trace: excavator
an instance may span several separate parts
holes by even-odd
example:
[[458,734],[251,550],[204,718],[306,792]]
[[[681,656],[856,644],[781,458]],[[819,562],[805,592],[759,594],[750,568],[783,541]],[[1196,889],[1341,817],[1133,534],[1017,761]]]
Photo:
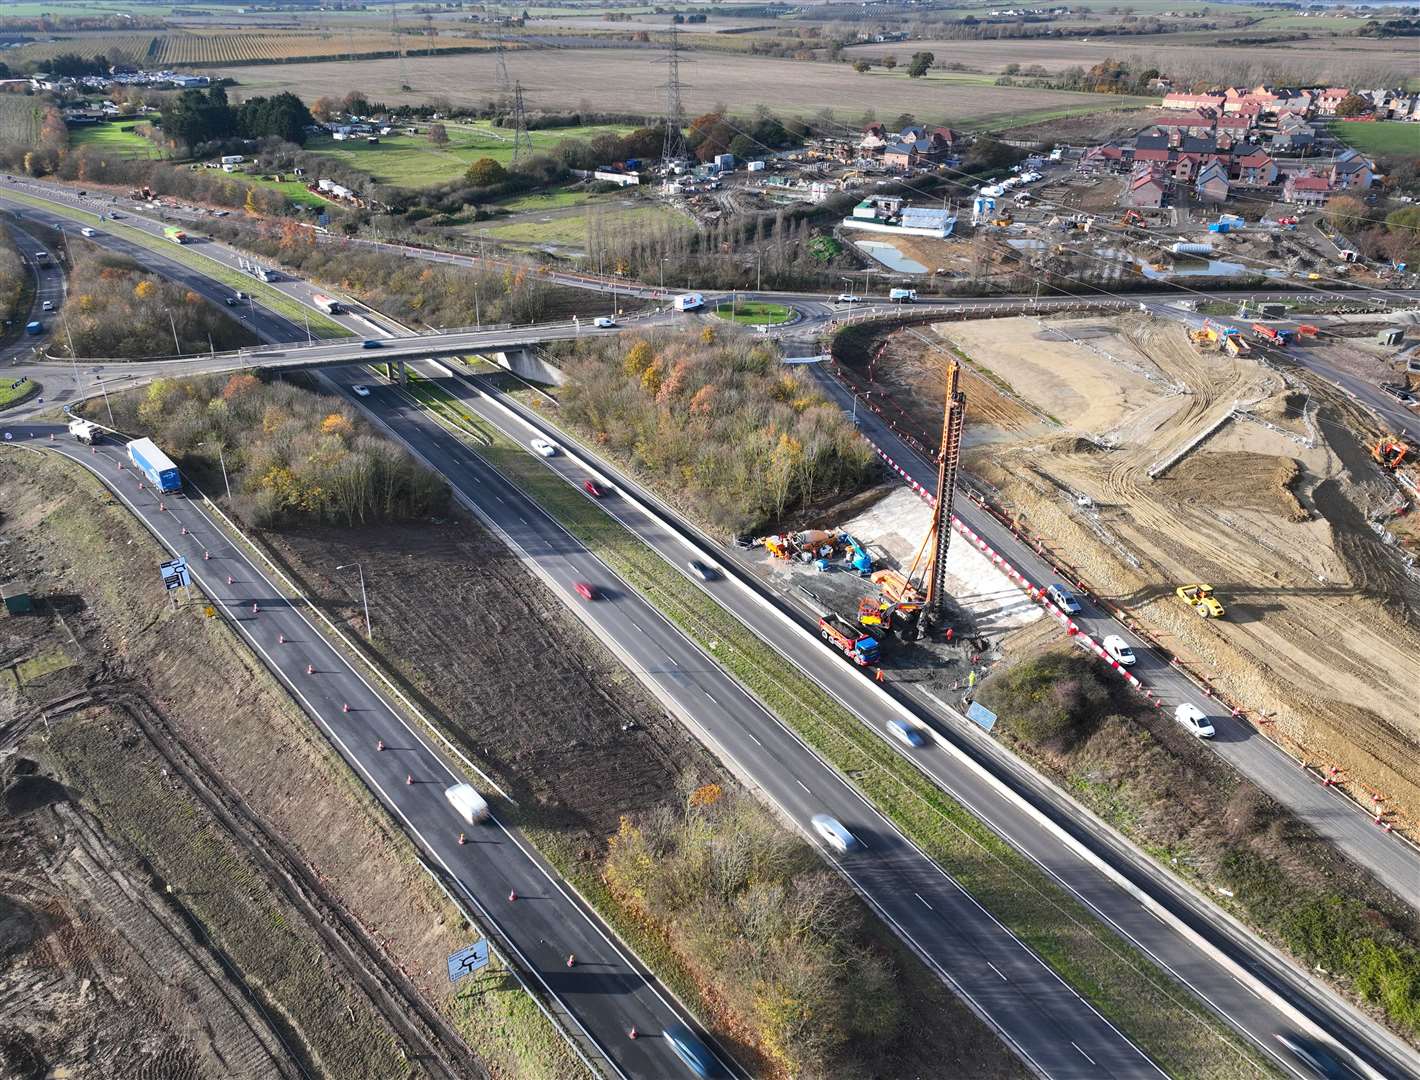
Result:
[[1403,437],[1387,433],[1381,435],[1379,439],[1369,447],[1370,453],[1377,464],[1390,471],[1397,470],[1405,459],[1416,451],[1415,445]]
[[1176,597],[1193,608],[1201,618],[1222,618],[1226,612],[1223,606],[1216,598],[1212,586],[1205,584],[1190,584],[1176,587]]

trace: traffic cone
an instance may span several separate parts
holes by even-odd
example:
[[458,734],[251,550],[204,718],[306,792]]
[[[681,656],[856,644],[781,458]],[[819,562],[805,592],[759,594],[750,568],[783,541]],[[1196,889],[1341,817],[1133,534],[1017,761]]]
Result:
[[517,899],[517,894],[515,890],[510,890],[509,898],[509,902],[515,902]]
[[566,964],[567,968],[571,968],[575,966],[575,954],[570,952]]
[[348,714],[350,711],[350,707],[347,702],[342,707],[342,712]]
[[307,665],[306,673],[309,675],[313,675],[315,672],[314,666],[311,664]]
[[413,783],[412,774],[407,774],[406,785],[412,785]]
[[629,1031],[629,1038],[633,1040],[638,1039],[638,1032],[636,1027],[633,1023]]
[[188,535],[188,530],[184,525],[180,531],[181,535]]
[[384,744],[382,740],[377,740],[377,751],[383,752],[385,748]]
[[253,601],[252,608],[252,614],[255,615],[259,613],[259,604]]
[[166,512],[166,507],[164,502],[160,500],[159,508],[160,512]]
[[283,633],[278,633],[278,644],[285,644],[286,640]]
[[49,435],[49,442],[53,442],[55,438],[54,434],[51,432]]
[[465,833],[459,832],[458,843],[461,846],[465,845],[466,841]]
[[204,550],[203,557],[204,561],[209,561],[211,557],[210,551]]
[[230,586],[230,585],[234,584],[234,579],[230,574],[226,578],[226,584]]

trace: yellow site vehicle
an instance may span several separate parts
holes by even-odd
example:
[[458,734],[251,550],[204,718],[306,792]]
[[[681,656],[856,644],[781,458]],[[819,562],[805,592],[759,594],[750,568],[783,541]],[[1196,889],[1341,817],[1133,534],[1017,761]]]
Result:
[[1225,611],[1223,605],[1215,598],[1211,584],[1192,584],[1176,587],[1176,597],[1193,608],[1201,618],[1223,618]]

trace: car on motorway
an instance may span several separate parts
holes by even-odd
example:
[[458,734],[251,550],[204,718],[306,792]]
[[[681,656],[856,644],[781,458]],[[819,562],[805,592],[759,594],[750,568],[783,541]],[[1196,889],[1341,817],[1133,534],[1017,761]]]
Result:
[[529,443],[530,447],[539,455],[548,458],[556,456],[558,449],[555,444],[545,439],[539,438],[532,438]]
[[1175,710],[1175,719],[1190,732],[1199,738],[1212,738],[1215,734],[1215,729],[1205,713],[1197,706],[1190,703],[1182,703]]
[[811,822],[813,829],[826,844],[842,855],[861,847],[861,843],[852,833],[835,818],[827,814],[821,813],[813,815]]
[[241,301],[237,296],[228,296],[224,298],[224,302],[227,306],[232,307],[240,305]]
[[592,479],[588,479],[583,482],[582,488],[590,495],[596,498],[600,498],[607,494],[607,489]]
[[861,298],[856,295],[849,293],[842,293],[837,296],[835,303],[855,303],[859,302]]
[[573,583],[573,588],[584,600],[591,601],[596,599],[597,594],[595,589],[590,583],[578,581]]
[[363,341],[362,348],[367,349],[378,349],[383,347],[383,342],[378,339],[367,339]]
[[85,226],[87,227],[82,227],[80,231],[82,236],[89,238],[95,237],[97,233],[95,229]]
[[53,300],[44,300],[42,303],[42,310],[48,312],[55,310],[55,306]]
[[112,211],[109,215],[110,219],[117,220],[123,218],[125,215],[118,211]]
[[1103,638],[1102,647],[1109,656],[1122,666],[1131,666],[1136,663],[1137,658],[1131,647],[1120,635],[1112,634]]
[[352,392],[358,396],[363,397],[369,397],[370,391],[367,386],[360,384],[351,385]]
[[1072,592],[1062,584],[1057,583],[1049,586],[1046,591],[1047,598],[1067,614],[1079,614],[1082,609],[1078,600]]
[[1316,1040],[1290,1033],[1278,1033],[1274,1037],[1278,1043],[1315,1075],[1323,1080],[1355,1080],[1358,1074],[1339,1060],[1332,1052]]
[[596,317],[593,324],[595,328],[613,328],[617,326],[615,319],[610,317]]
[[696,1076],[706,1080],[723,1075],[719,1061],[688,1027],[680,1023],[674,1023],[663,1030],[663,1035],[675,1054]]
[[926,745],[927,740],[920,728],[904,719],[894,718],[887,721],[887,731],[897,740],[912,748],[920,748]]
[[716,570],[708,564],[700,560],[692,559],[687,564],[690,571],[701,580],[706,582],[714,580],[718,576]]

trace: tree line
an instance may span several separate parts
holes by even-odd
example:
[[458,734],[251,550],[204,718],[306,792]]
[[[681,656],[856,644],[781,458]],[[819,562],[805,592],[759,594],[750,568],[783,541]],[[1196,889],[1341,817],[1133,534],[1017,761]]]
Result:
[[70,237],[67,242],[69,261],[68,299],[57,316],[50,348],[56,354],[83,357],[109,357],[133,359],[238,348],[259,343],[254,334],[201,295],[149,271],[126,257],[111,254],[85,240]]
[[[444,480],[415,462],[402,448],[373,432],[346,402],[281,381],[266,381],[252,373],[157,380],[143,390],[109,396],[116,428],[149,434],[183,469],[214,496],[225,493],[222,461],[233,492],[233,509],[253,526],[268,527],[299,521],[314,521],[351,527],[384,521],[415,520],[446,512],[450,495]],[[104,403],[91,401],[85,407],[90,416],[107,421]]]
[[804,513],[826,499],[857,490],[871,478],[875,461],[853,426],[799,369],[783,365],[772,347],[728,326],[706,326],[699,336],[669,331],[558,343],[549,350],[568,378],[561,395],[561,418],[646,476],[662,495],[717,531],[735,535]]
[[253,97],[235,106],[229,103],[225,86],[216,83],[204,90],[184,90],[165,105],[162,112],[162,124],[165,135],[191,149],[235,138],[254,139],[273,137],[299,145],[305,142],[308,126],[314,124],[314,119],[302,100],[293,93],[284,92],[268,97]]

